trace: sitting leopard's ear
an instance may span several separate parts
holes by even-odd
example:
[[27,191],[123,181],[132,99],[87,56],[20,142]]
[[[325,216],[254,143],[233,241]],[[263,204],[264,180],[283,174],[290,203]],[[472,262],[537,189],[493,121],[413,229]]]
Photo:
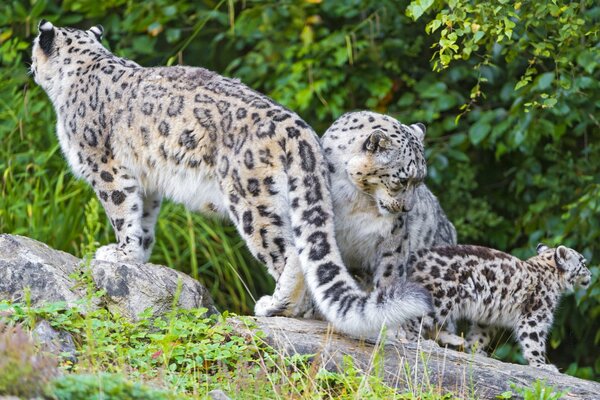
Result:
[[426,134],[426,127],[423,123],[417,122],[417,123],[410,125],[411,130],[420,142],[423,142],[425,134]]
[[96,38],[99,42],[102,40],[103,32],[104,34],[104,29],[102,25],[98,25],[91,27],[89,30]]
[[382,150],[390,148],[391,142],[390,140],[384,132],[380,130],[375,130],[368,137],[363,144],[363,149],[368,152],[374,153]]
[[44,19],[41,19],[38,24],[39,38],[39,45],[43,52],[48,56],[52,53],[53,45],[54,45],[55,29],[52,23]]
[[538,255],[539,255],[545,251],[551,249],[548,246],[542,243],[539,243],[536,248],[536,251]]

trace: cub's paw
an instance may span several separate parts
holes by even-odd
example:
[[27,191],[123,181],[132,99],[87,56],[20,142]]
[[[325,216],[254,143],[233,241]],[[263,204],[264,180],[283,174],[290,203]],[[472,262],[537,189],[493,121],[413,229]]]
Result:
[[101,247],[97,250],[95,254],[94,259],[102,261],[117,263],[123,262],[124,263],[138,263],[143,262],[141,257],[137,257],[134,254],[127,252],[116,244],[110,244]]
[[288,307],[288,303],[278,302],[273,299],[273,296],[265,295],[259,299],[256,303],[254,308],[254,312],[256,316],[264,316],[268,317],[273,316],[279,316],[284,315]]
[[560,372],[556,366],[552,364],[534,364],[531,366],[549,371],[557,373],[561,373]]
[[465,346],[465,342],[464,338],[449,332],[442,331],[438,333],[437,341],[445,345],[448,345],[456,347],[463,347]]

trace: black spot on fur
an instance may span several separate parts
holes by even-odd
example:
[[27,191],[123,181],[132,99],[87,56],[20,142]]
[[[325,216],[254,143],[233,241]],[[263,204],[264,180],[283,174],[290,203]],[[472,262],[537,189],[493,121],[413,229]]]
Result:
[[256,197],[260,194],[260,183],[258,179],[254,178],[249,178],[248,181],[247,185],[247,189],[249,193]]
[[252,225],[253,223],[253,219],[251,211],[245,211],[242,216],[243,228],[244,233],[248,234],[246,235],[251,235],[254,231],[254,229]]
[[288,136],[288,138],[293,138],[291,139],[298,138],[300,135],[300,131],[298,128],[291,126],[292,127],[287,127],[286,129]]
[[301,140],[298,145],[299,147],[299,151],[302,169],[307,172],[314,172],[316,165],[316,159],[310,144],[304,140]]
[[323,226],[327,220],[327,214],[320,206],[316,206],[304,211],[302,215],[303,220],[307,222],[312,225],[319,227]]
[[339,273],[341,269],[337,264],[331,262],[327,262],[318,266],[317,270],[317,274],[318,280],[320,285],[325,285],[332,281]]
[[179,115],[182,111],[183,110],[184,100],[183,96],[176,96],[171,98],[169,105],[167,109],[167,114],[172,117]]
[[170,131],[170,127],[169,124],[165,121],[161,121],[158,127],[159,133],[163,136],[169,136]]
[[244,154],[244,162],[245,166],[249,169],[253,169],[254,167],[254,159],[252,151],[249,148]]
[[315,231],[306,239],[310,245],[309,256],[310,261],[318,261],[322,259],[330,253],[331,248],[325,233],[320,231]]
[[334,303],[338,301],[342,295],[348,291],[348,289],[346,285],[343,281],[340,281],[335,283],[330,287],[326,290],[324,292],[324,298],[326,299],[330,299],[331,302]]
[[192,150],[197,148],[198,144],[198,140],[194,134],[192,129],[185,129],[181,134],[179,140],[179,145],[188,149],[188,150]]
[[322,196],[321,187],[319,180],[319,178],[313,175],[309,175],[302,180],[306,190],[305,199],[308,205],[312,205],[322,200]]
[[120,218],[114,221],[114,225],[116,230],[119,231],[121,230],[124,223],[124,219]]
[[100,174],[101,179],[106,182],[112,182],[114,179],[113,175],[110,173],[106,171],[102,171]]
[[112,192],[111,197],[112,200],[115,205],[119,205],[125,201],[126,197],[125,193],[121,192],[123,191],[116,190]]

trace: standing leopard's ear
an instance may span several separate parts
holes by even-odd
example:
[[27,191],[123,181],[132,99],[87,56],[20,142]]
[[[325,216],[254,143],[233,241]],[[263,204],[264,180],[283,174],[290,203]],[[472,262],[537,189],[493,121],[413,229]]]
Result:
[[389,148],[391,144],[390,140],[384,132],[380,130],[375,130],[368,137],[363,144],[363,149],[368,152],[374,153],[381,150]]
[[423,123],[417,122],[417,123],[410,125],[410,127],[413,133],[417,138],[420,142],[423,142],[425,134],[426,134],[426,127]]
[[539,243],[536,248],[536,251],[539,256],[542,252],[543,252],[551,248],[548,247],[548,246],[542,243]]
[[104,30],[103,26],[98,24],[98,25],[91,27],[89,30],[96,38],[99,42],[102,40],[102,35],[103,37]]
[[48,56],[52,53],[53,46],[54,42],[55,33],[55,29],[52,23],[44,19],[41,19],[38,24],[39,38],[39,45],[43,52]]

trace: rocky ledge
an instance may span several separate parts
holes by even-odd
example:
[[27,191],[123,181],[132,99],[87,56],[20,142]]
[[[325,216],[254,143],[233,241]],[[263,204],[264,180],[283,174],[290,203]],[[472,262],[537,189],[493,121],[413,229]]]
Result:
[[[383,380],[389,384],[404,389],[411,388],[411,382],[428,382],[431,387],[443,388],[465,398],[492,399],[505,391],[511,390],[511,383],[528,388],[538,379],[545,380],[547,384],[565,392],[563,399],[600,399],[600,383],[589,381],[526,366],[504,363],[490,358],[458,352],[442,348],[433,343],[371,344],[334,333],[329,325],[322,321],[302,320],[278,317],[266,318],[239,317],[228,320],[239,334],[248,335],[260,330],[265,333],[264,340],[284,354],[311,354],[316,362],[328,369],[335,370],[342,366],[344,357],[350,357],[355,367],[368,371],[379,371]],[[25,301],[25,288],[29,288],[29,301],[32,306],[61,301],[73,306],[97,307],[93,302],[85,302],[87,287],[80,283],[82,274],[89,276],[97,289],[106,291],[102,298],[109,310],[135,320],[141,312],[151,306],[155,316],[170,311],[176,298],[178,307],[185,308],[205,307],[211,312],[217,312],[208,292],[199,282],[184,274],[164,266],[149,264],[135,265],[92,261],[89,265],[74,256],[51,248],[35,240],[15,235],[0,234],[0,300]],[[75,352],[72,340],[41,322],[34,332],[42,342],[57,343],[66,353]]]

